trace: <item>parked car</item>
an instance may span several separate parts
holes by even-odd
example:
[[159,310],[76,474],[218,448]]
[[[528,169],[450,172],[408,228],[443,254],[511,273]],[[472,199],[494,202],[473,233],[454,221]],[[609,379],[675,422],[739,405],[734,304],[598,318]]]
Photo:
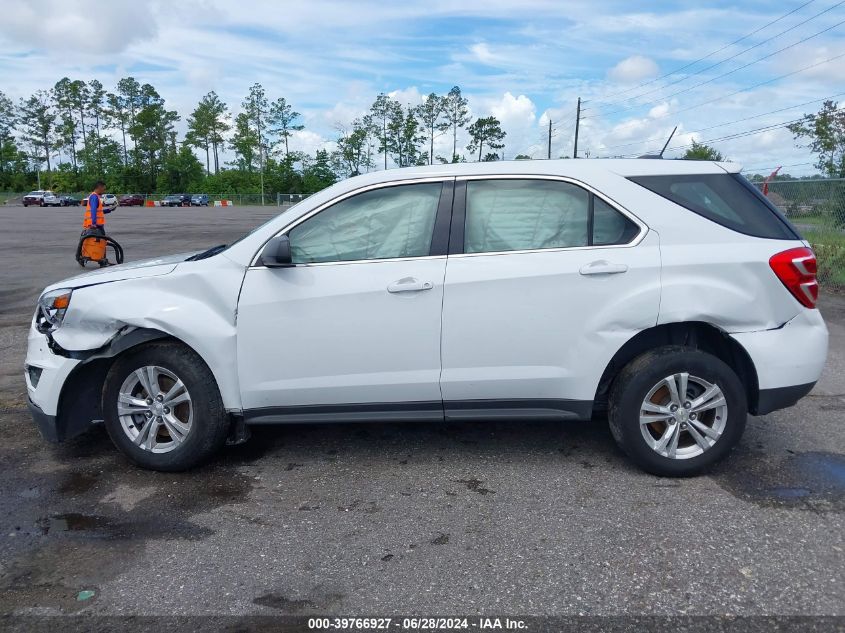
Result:
[[[113,194],[109,193],[104,193],[102,196],[103,206],[109,208],[115,208],[119,206],[117,197]],[[81,201],[81,205],[87,207],[88,201],[89,196],[85,196],[85,198]]]
[[52,192],[48,190],[36,190],[30,192],[24,196],[22,201],[24,207],[33,206],[44,206],[44,197],[47,193],[52,195]]
[[208,206],[209,202],[208,201],[208,194],[193,194],[190,201],[191,206]]
[[186,469],[206,460],[229,440],[242,442],[252,424],[379,420],[587,420],[605,410],[614,439],[634,462],[649,472],[670,476],[695,474],[724,457],[741,438],[748,414],[761,415],[792,405],[812,389],[825,363],[829,333],[817,308],[816,257],[793,225],[729,163],[650,160],[565,160],[471,163],[380,171],[344,180],[292,207],[236,242],[193,255],[136,262],[52,284],[41,295],[29,334],[25,373],[32,416],[44,437],[56,441],[75,436],[101,418],[114,444],[139,466],[164,471]]
[[145,197],[140,194],[127,194],[119,197],[119,206],[143,206],[145,203]]
[[83,203],[79,198],[74,196],[68,195],[60,196],[61,206],[77,206]]
[[191,194],[172,194],[165,197],[161,202],[161,206],[168,206],[172,207],[177,206],[191,206]]
[[61,206],[61,198],[52,192],[46,191],[42,198],[42,206]]

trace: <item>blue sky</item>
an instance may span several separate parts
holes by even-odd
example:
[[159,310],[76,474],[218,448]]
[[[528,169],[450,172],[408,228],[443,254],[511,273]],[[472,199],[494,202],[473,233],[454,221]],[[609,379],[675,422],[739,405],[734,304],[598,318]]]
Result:
[[[706,140],[785,122],[818,108],[820,99],[845,92],[845,58],[824,62],[845,52],[845,4],[838,0],[717,2],[662,2],[508,0],[340,1],[279,2],[204,0],[109,2],[90,0],[31,0],[6,7],[0,41],[0,89],[17,99],[64,77],[101,80],[109,90],[126,74],[153,84],[184,119],[204,93],[214,89],[236,113],[251,83],[262,82],[271,98],[285,96],[303,116],[306,129],[295,138],[295,147],[308,151],[331,146],[339,128],[365,112],[380,90],[413,105],[429,92],[443,93],[457,83],[469,98],[473,116],[497,115],[507,132],[505,155],[545,156],[545,135],[550,117],[554,128],[553,155],[571,154],[576,98],[586,100],[579,147],[594,156],[642,153],[657,148],[676,124],[679,128],[668,155],[677,155],[691,139]],[[775,127],[767,132],[715,143],[727,156],[755,168],[786,164],[790,173],[811,173],[809,152],[797,146],[787,130]],[[722,48],[701,62],[689,64]]]

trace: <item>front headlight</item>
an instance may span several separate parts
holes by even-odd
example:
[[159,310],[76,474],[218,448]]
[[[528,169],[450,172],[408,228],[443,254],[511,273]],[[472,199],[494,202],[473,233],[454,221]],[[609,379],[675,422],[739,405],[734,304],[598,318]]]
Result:
[[58,289],[43,294],[38,301],[38,312],[36,316],[36,324],[39,331],[44,332],[55,330],[61,325],[67,309],[69,305],[72,293],[72,289]]

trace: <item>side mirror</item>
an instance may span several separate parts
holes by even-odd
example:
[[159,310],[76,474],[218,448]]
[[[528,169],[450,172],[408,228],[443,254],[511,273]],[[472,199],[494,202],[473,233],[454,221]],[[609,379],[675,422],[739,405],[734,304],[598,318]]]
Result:
[[288,235],[280,235],[270,240],[262,251],[261,258],[261,262],[264,266],[271,267],[293,267],[290,239]]

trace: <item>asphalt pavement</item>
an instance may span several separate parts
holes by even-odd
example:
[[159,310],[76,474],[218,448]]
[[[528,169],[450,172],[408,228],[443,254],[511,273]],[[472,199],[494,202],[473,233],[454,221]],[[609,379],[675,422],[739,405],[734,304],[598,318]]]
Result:
[[[820,306],[832,334],[825,375],[810,396],[793,408],[750,420],[743,441],[725,462],[708,475],[680,480],[658,478],[638,471],[616,450],[605,423],[487,422],[435,424],[359,424],[258,428],[248,444],[228,449],[210,465],[184,474],[151,473],[132,467],[116,452],[101,427],[58,447],[42,442],[26,412],[22,371],[26,331],[42,286],[80,271],[73,257],[81,223],[82,209],[1,208],[0,254],[0,615],[173,615],[447,614],[597,615],[845,615],[845,521],[845,298],[823,294]],[[122,242],[129,260],[206,247],[231,241],[279,211],[274,206],[197,209],[121,208],[109,218],[109,233]]]

